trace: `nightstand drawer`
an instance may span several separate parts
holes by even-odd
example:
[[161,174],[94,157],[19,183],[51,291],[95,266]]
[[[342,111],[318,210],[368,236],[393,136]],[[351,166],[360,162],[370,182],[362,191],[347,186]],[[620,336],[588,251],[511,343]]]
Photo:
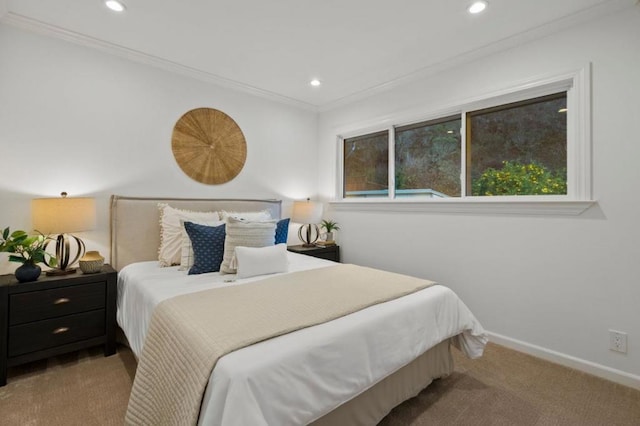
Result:
[[105,282],[94,283],[58,288],[49,290],[29,292],[10,295],[9,305],[10,309],[9,323],[11,326],[61,316],[98,309],[105,308]]
[[9,327],[8,336],[8,356],[12,357],[53,347],[101,336],[105,334],[105,310],[99,310],[71,315]]

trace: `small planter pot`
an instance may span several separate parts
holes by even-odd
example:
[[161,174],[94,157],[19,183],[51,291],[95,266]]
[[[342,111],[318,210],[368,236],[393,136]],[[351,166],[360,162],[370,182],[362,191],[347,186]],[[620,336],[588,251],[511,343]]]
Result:
[[20,282],[29,282],[37,280],[41,274],[41,269],[39,265],[28,263],[24,263],[16,269],[15,273],[16,279]]

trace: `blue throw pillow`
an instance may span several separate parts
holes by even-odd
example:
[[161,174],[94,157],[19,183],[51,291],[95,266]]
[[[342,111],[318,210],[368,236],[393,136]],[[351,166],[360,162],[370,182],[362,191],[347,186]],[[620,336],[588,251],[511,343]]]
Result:
[[190,222],[184,222],[185,229],[191,241],[194,254],[194,265],[188,270],[188,275],[212,272],[218,272],[223,259],[225,235],[225,225],[215,226],[211,226],[201,225]]
[[275,235],[275,244],[285,244],[287,243],[290,218],[286,218],[279,221],[277,223]]

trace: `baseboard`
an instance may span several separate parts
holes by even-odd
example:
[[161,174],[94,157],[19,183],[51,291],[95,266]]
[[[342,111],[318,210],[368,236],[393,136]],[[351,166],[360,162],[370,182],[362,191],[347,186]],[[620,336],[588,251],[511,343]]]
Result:
[[490,341],[499,345],[568,367],[629,387],[640,390],[640,376],[636,375],[568,355],[548,349],[491,332],[487,332],[489,336]]

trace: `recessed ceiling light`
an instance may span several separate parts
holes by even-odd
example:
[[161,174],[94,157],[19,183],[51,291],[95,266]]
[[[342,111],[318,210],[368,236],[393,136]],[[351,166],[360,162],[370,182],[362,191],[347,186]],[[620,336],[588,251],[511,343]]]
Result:
[[468,12],[472,14],[476,14],[481,12],[485,10],[488,4],[486,1],[476,1],[469,6],[468,8]]
[[317,87],[321,85],[321,81],[318,79],[312,79],[309,84],[312,86]]
[[126,8],[124,4],[120,1],[116,0],[107,0],[103,3],[111,10],[117,12],[123,12]]

